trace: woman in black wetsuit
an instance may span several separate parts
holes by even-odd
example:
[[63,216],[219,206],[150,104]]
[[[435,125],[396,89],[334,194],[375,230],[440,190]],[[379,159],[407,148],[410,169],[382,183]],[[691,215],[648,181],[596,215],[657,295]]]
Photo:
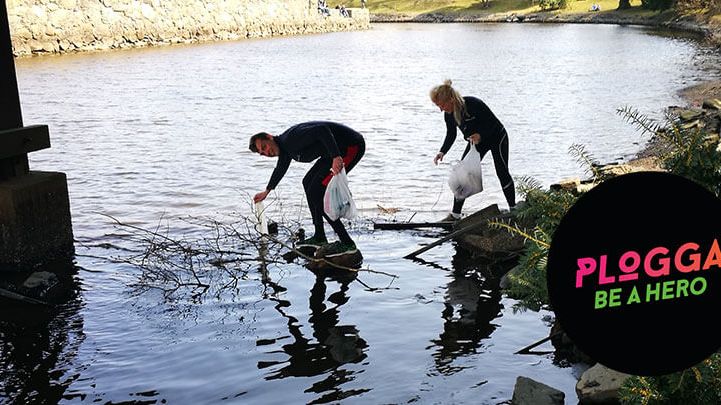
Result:
[[[436,165],[442,159],[451,147],[457,136],[457,127],[461,130],[464,137],[469,143],[463,154],[463,158],[469,152],[471,144],[475,146],[482,160],[487,152],[491,151],[496,172],[510,210],[515,207],[515,186],[508,168],[508,138],[507,133],[503,125],[484,102],[478,98],[469,96],[463,97],[451,86],[451,80],[446,80],[443,84],[433,88],[430,93],[430,98],[439,109],[444,112],[444,118],[447,129],[445,139],[440,150],[433,160]],[[461,212],[465,199],[454,199],[453,211],[441,221],[455,221],[461,218]]]

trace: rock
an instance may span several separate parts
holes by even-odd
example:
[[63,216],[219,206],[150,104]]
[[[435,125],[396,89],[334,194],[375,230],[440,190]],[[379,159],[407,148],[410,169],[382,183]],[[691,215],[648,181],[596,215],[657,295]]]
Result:
[[718,98],[714,98],[712,99],[708,99],[703,101],[702,108],[704,109],[721,110],[721,100],[717,99]]
[[24,282],[22,286],[27,289],[47,289],[52,287],[58,283],[58,279],[56,275],[49,272],[42,271],[32,273]]
[[608,368],[600,364],[597,364],[585,371],[576,385],[576,391],[579,398],[579,403],[586,404],[615,404],[620,403],[618,393],[623,382],[631,376]]
[[474,228],[460,235],[456,239],[461,246],[474,253],[495,260],[502,260],[517,256],[524,247],[525,238],[504,228],[493,227],[486,224],[490,220],[495,220],[506,223],[512,226],[517,226],[523,229],[528,228],[530,224],[520,224],[512,213],[501,213],[497,205],[493,204],[457,222],[454,226],[454,231],[471,226]]
[[598,184],[598,183],[591,181],[587,182],[583,182],[577,187],[576,192],[579,194],[581,194],[589,191]]
[[344,267],[355,269],[357,269],[361,267],[363,259],[362,253],[358,249],[355,253],[342,255],[329,258],[323,257],[321,248],[316,254],[316,260],[309,260],[307,265],[310,270],[322,270],[324,269],[341,271],[342,272],[346,270],[333,266],[333,264]]
[[575,192],[580,184],[580,178],[575,178],[561,179],[558,183],[550,185],[550,190],[562,190],[573,191]]
[[549,335],[551,338],[551,342],[555,350],[556,359],[563,359],[573,363],[584,363],[590,365],[597,363],[578,348],[575,344],[565,333],[556,319],[553,324]]
[[703,111],[699,110],[695,110],[683,109],[677,112],[678,116],[681,120],[685,122],[692,121],[698,119],[703,115]]
[[523,376],[519,376],[516,381],[512,399],[512,404],[517,405],[563,405],[565,400],[565,395],[563,392],[544,384]]
[[513,276],[521,272],[521,267],[519,266],[515,266],[505,274],[501,277],[499,284],[500,288],[502,289],[506,289],[510,286],[510,282],[509,277]]
[[599,175],[602,179],[605,179],[639,171],[642,170],[637,167],[632,165],[624,164],[607,164],[609,165],[604,165],[597,168]]

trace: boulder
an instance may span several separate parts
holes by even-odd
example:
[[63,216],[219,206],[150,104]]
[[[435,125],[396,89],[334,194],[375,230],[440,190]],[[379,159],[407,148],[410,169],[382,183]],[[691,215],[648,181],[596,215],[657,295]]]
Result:
[[585,371],[582,375],[576,386],[576,390],[581,404],[620,404],[618,392],[623,383],[630,375],[613,370],[597,363],[597,364]]
[[677,112],[678,116],[682,121],[686,122],[693,121],[699,119],[703,115],[703,111],[701,110],[679,109]]
[[332,258],[323,257],[322,251],[320,248],[316,255],[316,260],[308,260],[307,267],[312,270],[325,270],[323,269],[342,271],[348,271],[333,265],[336,265],[347,268],[358,269],[362,266],[363,258],[361,251],[357,249],[354,253],[331,257]]
[[560,180],[559,182],[551,185],[549,190],[565,190],[575,192],[580,184],[581,182],[580,178],[575,177],[573,178],[569,178]]
[[563,405],[565,400],[565,395],[563,392],[544,384],[523,376],[519,376],[516,381],[512,399],[512,404],[517,405]]
[[520,223],[516,219],[514,214],[507,212],[501,213],[497,205],[493,204],[457,222],[454,226],[455,231],[472,226],[470,230],[457,236],[456,240],[460,246],[473,253],[493,260],[506,259],[517,256],[523,250],[525,241],[523,237],[504,228],[489,226],[488,221],[493,220],[522,228],[529,228],[529,224]]
[[712,99],[708,99],[703,101],[702,108],[704,109],[717,110],[721,110],[721,102],[718,98],[714,98]]

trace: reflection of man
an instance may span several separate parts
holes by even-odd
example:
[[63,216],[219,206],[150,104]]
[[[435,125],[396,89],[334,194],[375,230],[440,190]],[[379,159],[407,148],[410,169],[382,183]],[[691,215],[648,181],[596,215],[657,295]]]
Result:
[[[258,363],[258,368],[262,369],[277,365],[282,367],[273,369],[264,379],[271,380],[293,377],[325,376],[323,380],[317,382],[305,392],[318,392],[315,387],[323,387],[323,391],[340,391],[342,385],[353,380],[358,372],[341,366],[345,364],[362,362],[367,356],[365,350],[368,346],[367,342],[361,337],[355,325],[339,325],[341,306],[349,300],[347,293],[350,283],[355,277],[355,273],[351,277],[335,279],[339,285],[339,290],[328,295],[327,277],[318,274],[309,296],[310,315],[308,322],[313,331],[313,338],[306,337],[301,329],[302,322],[284,312],[292,304],[287,300],[277,299],[278,305],[274,307],[287,319],[288,331],[295,341],[283,345],[282,349],[290,358],[280,361],[264,361]],[[277,354],[276,349],[267,353]]]
[[270,157],[278,157],[278,161],[265,190],[253,196],[255,202],[264,200],[270,191],[274,189],[286,173],[292,160],[303,162],[315,162],[302,181],[315,230],[315,234],[297,247],[316,250],[327,243],[323,222],[324,217],[338,236],[339,241],[324,247],[325,257],[331,257],[358,252],[355,244],[348,234],[340,219],[332,220],[324,213],[323,200],[326,188],[332,176],[338,174],[344,166],[346,172],[350,172],[364,155],[365,143],[363,136],[354,130],[342,124],[324,121],[313,121],[294,125],[277,137],[264,132],[253,135],[250,139],[249,147],[251,151]]

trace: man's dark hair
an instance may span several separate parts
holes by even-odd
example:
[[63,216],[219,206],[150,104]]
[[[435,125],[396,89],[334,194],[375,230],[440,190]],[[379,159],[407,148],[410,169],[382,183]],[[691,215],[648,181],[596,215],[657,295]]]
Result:
[[260,140],[264,140],[269,139],[267,138],[271,135],[265,132],[260,132],[255,134],[250,138],[249,144],[249,148],[252,152],[257,153],[259,152],[256,146],[256,141],[260,139]]

